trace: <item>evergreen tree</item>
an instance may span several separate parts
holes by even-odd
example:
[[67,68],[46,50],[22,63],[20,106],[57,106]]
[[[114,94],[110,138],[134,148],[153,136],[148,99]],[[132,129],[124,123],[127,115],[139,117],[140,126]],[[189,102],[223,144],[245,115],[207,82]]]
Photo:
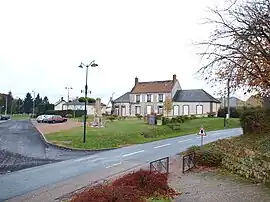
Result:
[[13,92],[9,91],[7,97],[7,114],[10,114],[11,113],[11,109],[12,105],[14,99],[13,98],[12,93]]
[[28,92],[26,95],[25,100],[24,98],[23,109],[24,113],[28,113],[26,114],[32,113],[33,107],[33,100],[31,94]]
[[40,93],[38,93],[35,99],[35,105],[37,106],[42,103],[43,100],[42,99],[39,94]]
[[47,96],[46,95],[43,99],[43,104],[49,104],[49,100]]

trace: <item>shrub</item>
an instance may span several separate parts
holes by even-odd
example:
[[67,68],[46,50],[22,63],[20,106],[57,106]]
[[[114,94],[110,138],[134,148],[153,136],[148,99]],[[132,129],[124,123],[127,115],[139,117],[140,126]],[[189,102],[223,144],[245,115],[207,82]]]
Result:
[[[240,116],[239,109],[238,109],[234,107],[230,107],[230,117],[233,118],[239,118]],[[223,108],[220,108],[218,111],[218,112],[217,116],[220,117],[225,117],[227,113],[228,109],[227,107]]]
[[117,118],[114,116],[110,116],[106,118],[109,119],[107,120],[113,121]]
[[71,114],[66,114],[66,118],[72,118],[74,116]]
[[209,117],[215,117],[216,115],[216,113],[214,112],[208,112],[207,115]]
[[162,120],[163,115],[161,114],[157,115],[156,116],[156,120]]
[[165,197],[172,198],[178,195],[173,189],[168,186],[168,175],[156,172],[152,172],[145,170],[141,170],[139,171],[127,174],[115,180],[109,184],[103,184],[91,187],[87,190],[82,193],[77,194],[72,198],[71,202],[102,202],[106,201],[113,202],[143,202],[147,198],[160,196]]
[[141,130],[140,135],[144,136],[146,138],[153,138],[164,135],[169,132],[170,132],[172,131],[168,128],[165,128],[157,126],[152,126],[154,127],[145,128],[142,132]]
[[183,116],[182,116],[184,121],[186,121],[190,119],[190,117],[186,115],[185,115]]
[[188,148],[185,152],[185,154],[188,154],[201,150],[201,147],[197,145],[192,145],[192,146]]
[[269,132],[270,130],[270,108],[243,108],[241,112],[240,121],[241,127],[243,128],[243,132],[246,133],[260,134],[262,133]]
[[162,125],[168,125],[166,124],[170,123],[170,119],[166,117],[162,117]]
[[175,123],[170,123],[166,125],[171,128],[173,130],[180,130],[181,129],[180,125],[181,127],[180,123],[174,122]]
[[136,114],[136,117],[140,120],[144,117],[140,114]]
[[192,120],[197,118],[195,115],[191,115],[190,118]]
[[196,163],[199,165],[212,167],[216,167],[220,165],[222,161],[222,155],[221,153],[217,151],[212,149],[212,150],[207,149],[205,150],[197,150],[196,153]]

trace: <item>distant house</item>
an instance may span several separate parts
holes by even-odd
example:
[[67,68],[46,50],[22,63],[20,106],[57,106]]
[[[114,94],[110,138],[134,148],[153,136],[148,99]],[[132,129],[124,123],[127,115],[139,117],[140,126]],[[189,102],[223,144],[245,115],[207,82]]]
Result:
[[169,116],[188,115],[204,115],[211,112],[217,112],[220,107],[220,101],[216,99],[208,93],[202,89],[182,90],[180,84],[175,75],[173,75],[172,80],[155,81],[145,82],[139,82],[139,80],[136,76],[134,85],[130,92],[124,94],[118,98],[113,101],[115,109],[115,114],[126,116],[134,116],[137,114],[145,115],[154,112],[158,114],[163,114],[164,102],[167,96],[172,100],[173,109],[169,114]]
[[257,95],[253,95],[249,97],[246,102],[246,106],[249,107],[247,106],[254,107],[270,107],[270,97],[264,96],[266,97],[261,97]]
[[54,110],[63,110],[63,106],[66,102],[63,98],[62,96],[61,99],[54,104]]
[[[236,97],[230,97],[230,102],[229,100],[230,107],[234,107],[236,108],[245,106],[245,101],[242,100]],[[219,99],[221,103],[221,107],[223,107],[224,105],[225,104],[225,108],[227,105],[228,107],[228,101],[226,96],[225,98],[225,102],[224,104],[224,98],[221,98]]]
[[[85,104],[84,102],[79,102],[79,99],[77,98],[69,102],[64,101],[62,98],[55,104],[55,110],[68,110],[66,109],[73,110],[84,110]],[[90,115],[94,115],[96,110],[95,109],[95,103],[88,103],[87,106],[87,114]],[[102,103],[101,104],[101,113],[106,113],[106,105]]]

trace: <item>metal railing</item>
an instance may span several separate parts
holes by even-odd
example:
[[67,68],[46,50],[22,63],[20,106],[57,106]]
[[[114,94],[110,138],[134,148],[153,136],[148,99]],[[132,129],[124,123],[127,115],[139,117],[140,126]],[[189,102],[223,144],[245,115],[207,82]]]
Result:
[[193,152],[189,154],[183,156],[182,169],[182,171],[183,173],[190,170],[195,167],[196,163],[195,154],[195,152]]
[[169,173],[169,157],[164,157],[166,158],[163,158],[150,162],[150,172],[157,171],[163,173]]

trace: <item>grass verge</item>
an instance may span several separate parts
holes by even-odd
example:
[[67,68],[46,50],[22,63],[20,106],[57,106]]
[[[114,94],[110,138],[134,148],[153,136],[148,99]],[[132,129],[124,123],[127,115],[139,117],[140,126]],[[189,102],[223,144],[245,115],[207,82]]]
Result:
[[[110,122],[107,123],[106,128],[92,128],[88,127],[86,137],[86,143],[82,143],[83,133],[83,127],[79,127],[64,131],[54,133],[46,134],[46,139],[53,143],[75,148],[99,149],[110,148],[117,148],[125,146],[130,145],[148,142],[180,136],[191,134],[198,133],[201,126],[205,128],[206,132],[215,130],[224,129],[223,124],[223,118],[198,118],[200,119],[189,120],[181,124],[181,129],[176,131],[171,129],[166,126],[151,126],[147,124],[141,120],[125,120]],[[238,119],[231,119],[229,127],[232,128],[240,127]]]

